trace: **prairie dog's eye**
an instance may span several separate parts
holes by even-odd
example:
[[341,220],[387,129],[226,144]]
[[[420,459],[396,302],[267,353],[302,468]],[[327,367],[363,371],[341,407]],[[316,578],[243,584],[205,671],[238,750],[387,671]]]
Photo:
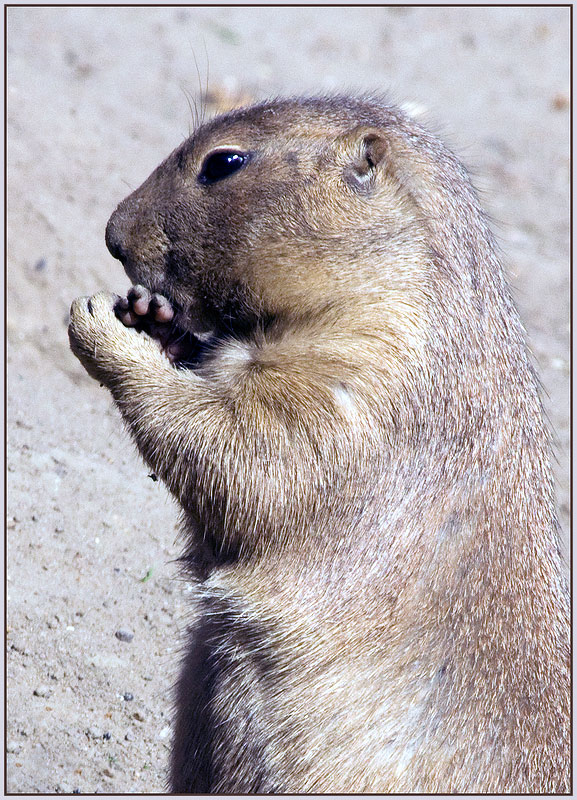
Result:
[[249,154],[237,151],[227,150],[219,150],[208,155],[205,159],[198,177],[199,182],[203,184],[212,184],[227,177],[237,171],[246,164],[249,158]]

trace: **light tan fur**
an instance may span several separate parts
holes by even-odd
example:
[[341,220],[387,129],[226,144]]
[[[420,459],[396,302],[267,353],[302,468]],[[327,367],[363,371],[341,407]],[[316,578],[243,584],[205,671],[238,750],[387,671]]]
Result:
[[[115,313],[116,296],[104,293],[74,301],[70,325],[70,345],[91,375],[108,387],[143,457],[182,505],[187,564],[198,580],[196,605],[201,621],[192,635],[178,691],[171,789],[182,792],[562,793],[570,790],[568,606],[559,557],[547,431],[519,320],[507,288],[491,234],[463,166],[434,136],[398,110],[377,100],[336,97],[277,101],[232,112],[202,126],[118,207],[109,224],[106,240],[132,280],[170,299],[179,330],[213,337],[187,370],[169,361],[152,326],[147,333],[125,326]],[[219,148],[252,154],[243,169],[209,186],[197,180],[207,156]]]

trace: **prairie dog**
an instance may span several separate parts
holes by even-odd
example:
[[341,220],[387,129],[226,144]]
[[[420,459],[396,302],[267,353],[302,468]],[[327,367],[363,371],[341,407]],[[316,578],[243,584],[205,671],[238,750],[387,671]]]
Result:
[[187,568],[197,581],[198,622],[191,635],[176,695],[176,729],[171,762],[170,791],[197,793],[558,793],[570,792],[568,601],[560,564],[547,431],[522,332],[486,220],[464,168],[437,138],[396,108],[374,98],[335,97],[279,100],[233,111],[206,123],[174,151],[110,217],[106,241],[135,286],[125,299],[104,292],[73,302],[69,332],[72,349],[92,376],[109,388],[143,458],[177,498],[183,510]]

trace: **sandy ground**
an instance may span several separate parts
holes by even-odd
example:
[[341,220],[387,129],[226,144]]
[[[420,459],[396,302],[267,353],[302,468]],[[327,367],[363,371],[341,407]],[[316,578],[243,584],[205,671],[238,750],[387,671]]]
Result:
[[[556,437],[558,494],[563,535],[567,538],[569,490],[569,8],[34,8],[8,9],[9,258],[8,263],[8,731],[7,782],[11,792],[163,792],[170,735],[170,690],[178,659],[179,635],[186,625],[188,584],[176,578],[176,509],[162,486],[152,481],[130,442],[106,391],[90,380],[68,349],[66,326],[71,299],[103,288],[123,292],[129,282],[105,248],[103,232],[110,212],[189,131],[192,121],[187,96],[197,101],[205,84],[220,99],[335,90],[379,90],[425,114],[472,167],[485,204],[493,216],[545,391],[545,403]],[[122,629],[134,634],[130,642],[117,638]]]

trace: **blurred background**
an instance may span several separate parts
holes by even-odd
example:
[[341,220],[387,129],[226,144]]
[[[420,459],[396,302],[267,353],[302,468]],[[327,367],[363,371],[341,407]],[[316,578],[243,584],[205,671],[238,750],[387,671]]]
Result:
[[68,350],[66,327],[71,299],[101,289],[124,292],[129,281],[104,246],[104,229],[111,211],[192,130],[195,109],[206,114],[272,96],[339,91],[382,92],[441,134],[471,169],[485,208],[490,212],[544,388],[544,403],[555,434],[555,465],[564,547],[567,552],[569,509],[569,353],[570,9],[561,7],[232,7],[13,7],[7,8],[8,196],[8,746],[7,779],[9,792],[163,792],[170,735],[170,688],[178,662],[179,638],[186,626],[188,585],[175,577],[177,511],[161,486],[149,479],[105,391],[90,379]]

